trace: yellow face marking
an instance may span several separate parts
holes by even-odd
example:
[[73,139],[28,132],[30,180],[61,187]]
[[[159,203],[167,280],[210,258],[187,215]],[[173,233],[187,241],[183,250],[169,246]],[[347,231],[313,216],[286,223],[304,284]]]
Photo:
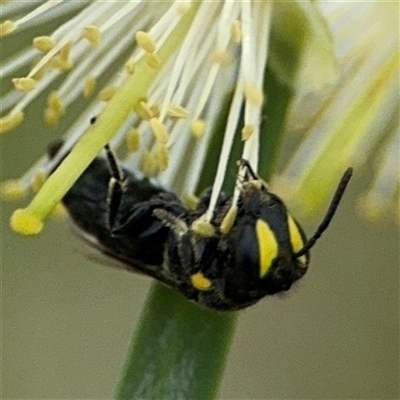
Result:
[[197,272],[190,277],[192,285],[194,288],[200,291],[206,291],[210,289],[212,285],[212,281],[204,276],[201,272]]
[[264,220],[258,219],[256,223],[256,233],[258,244],[259,252],[259,256],[260,278],[264,277],[268,272],[274,260],[278,254],[278,244],[274,234],[270,227]]
[[[301,250],[304,246],[304,242],[301,235],[297,225],[291,216],[288,213],[288,224],[290,240],[292,248],[293,253],[295,253]],[[305,254],[299,258],[299,259],[302,264],[306,264],[307,259]]]

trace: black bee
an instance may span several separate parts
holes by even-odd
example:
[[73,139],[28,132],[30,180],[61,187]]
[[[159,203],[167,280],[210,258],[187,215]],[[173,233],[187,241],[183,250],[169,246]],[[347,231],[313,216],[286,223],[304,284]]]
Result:
[[308,241],[302,228],[290,214],[282,200],[270,191],[262,180],[255,174],[247,161],[240,161],[241,176],[239,197],[235,202],[232,196],[219,195],[211,221],[204,220],[204,216],[209,204],[211,191],[207,190],[201,197],[196,210],[188,210],[176,195],[153,184],[147,178],[139,179],[132,173],[118,164],[107,145],[105,158],[97,157],[64,197],[63,202],[73,220],[83,234],[103,253],[124,263],[129,267],[149,275],[177,290],[189,299],[212,309],[223,311],[237,310],[253,304],[265,296],[286,291],[306,273],[310,260],[309,251],[330,223],[352,174],[351,167],[346,171],[339,184],[327,213],[314,235]]

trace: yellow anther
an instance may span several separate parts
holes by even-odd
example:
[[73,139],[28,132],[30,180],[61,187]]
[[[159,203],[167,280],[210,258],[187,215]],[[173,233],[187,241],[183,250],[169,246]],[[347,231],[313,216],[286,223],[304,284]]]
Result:
[[161,64],[161,60],[160,59],[156,53],[146,53],[144,57],[145,60],[149,67],[153,69],[159,69]]
[[206,238],[215,236],[215,227],[208,221],[201,217],[199,218],[193,222],[191,228],[193,232],[202,237]]
[[241,25],[239,20],[236,20],[232,22],[231,27],[231,37],[233,42],[236,43],[240,43],[241,41],[242,32],[241,31]]
[[58,203],[54,208],[51,213],[51,217],[55,219],[56,220],[65,220],[68,214],[66,209],[62,203]]
[[210,60],[210,61],[214,63],[225,64],[229,63],[232,59],[232,58],[231,54],[227,51],[223,49],[216,49],[211,53]]
[[44,120],[46,124],[50,127],[54,127],[57,126],[58,123],[60,118],[60,114],[49,108],[46,108],[44,112]]
[[253,133],[254,131],[254,126],[252,125],[245,125],[242,130],[242,140],[245,141],[249,139]]
[[28,92],[32,90],[36,87],[36,81],[33,79],[29,77],[25,77],[21,78],[13,78],[12,81],[16,89],[19,90],[23,91]]
[[15,179],[11,179],[1,183],[1,198],[5,200],[19,200],[23,198],[27,195],[27,191],[26,189],[22,184],[20,180]]
[[70,59],[70,54],[72,50],[72,43],[70,42],[63,47],[61,49],[57,57],[52,58],[49,64],[52,68],[61,70],[63,71],[71,69],[73,65],[72,61]]
[[134,128],[130,128],[126,134],[126,144],[129,152],[132,153],[136,152],[139,149],[140,145],[140,136],[138,130]]
[[189,113],[188,112],[184,107],[180,106],[170,106],[168,109],[167,114],[169,117],[183,119],[187,118]]
[[167,143],[169,136],[169,135],[164,125],[165,124],[162,124],[160,120],[156,118],[151,118],[150,121],[151,128],[154,135],[156,139],[159,143]]
[[206,125],[204,120],[200,119],[196,119],[198,120],[194,120],[191,124],[191,129],[193,136],[197,138],[201,138],[204,134],[206,129]]
[[151,177],[156,175],[157,171],[157,163],[154,157],[148,150],[144,151],[142,157],[140,161],[140,168],[143,173],[148,177]]
[[135,36],[136,36],[136,39],[138,46],[148,53],[154,53],[156,49],[156,44],[151,37],[149,33],[142,31],[138,31]]
[[31,182],[31,187],[34,192],[38,192],[41,188],[45,182],[47,178],[47,175],[45,171],[43,170],[39,170],[34,176]]
[[233,226],[235,222],[237,215],[238,210],[236,205],[232,205],[224,217],[222,221],[220,226],[220,230],[223,235],[227,234]]
[[251,83],[249,83],[245,85],[244,89],[244,93],[247,101],[251,104],[256,106],[260,106],[262,105],[264,101],[264,97],[263,93],[258,87]]
[[65,112],[65,107],[62,102],[62,100],[58,92],[54,91],[49,94],[47,101],[48,107],[48,108],[54,112],[56,114],[60,116],[64,114]]
[[199,203],[200,199],[196,196],[195,195],[186,193],[185,195],[184,193],[182,200],[186,207],[192,210],[195,210],[197,207]]
[[159,171],[164,171],[167,169],[169,162],[169,154],[167,146],[163,144],[160,143],[157,145],[156,156],[158,167]]
[[191,282],[193,287],[200,291],[205,291],[210,290],[210,289],[212,285],[212,281],[204,276],[202,272],[198,272],[190,276]]
[[13,21],[9,20],[7,20],[0,24],[0,37],[3,37],[8,35],[15,31],[16,27],[16,25]]
[[357,210],[360,216],[368,221],[368,222],[375,223],[381,219],[387,210],[387,199],[383,198],[380,196],[373,196],[365,194],[358,199],[357,206],[358,204]]
[[24,115],[22,111],[18,110],[19,111],[13,111],[3,117],[0,118],[0,133],[5,133],[15,128],[16,127],[23,121]]
[[83,96],[86,98],[87,98],[92,94],[95,88],[97,83],[97,79],[93,76],[87,76],[84,82],[83,92]]
[[135,59],[132,58],[128,59],[124,66],[126,73],[130,75],[134,74],[135,69],[136,65],[134,60]]
[[149,120],[154,117],[153,113],[151,108],[147,102],[143,100],[140,101],[139,100],[135,108],[135,111],[140,118],[144,120]]
[[100,45],[102,40],[102,34],[98,26],[94,25],[90,25],[83,28],[82,33],[82,37],[88,40],[91,45],[96,46]]
[[10,226],[14,231],[23,235],[35,235],[41,232],[43,228],[43,224],[42,220],[35,215],[31,213],[28,209],[17,209],[12,215],[10,221]]
[[158,104],[154,104],[150,106],[150,110],[152,117],[157,118],[159,117],[160,113],[160,108]]
[[44,52],[46,52],[52,49],[55,45],[56,44],[54,40],[49,36],[39,36],[33,39],[33,46],[38,50]]
[[110,86],[101,90],[99,94],[99,99],[106,102],[110,100],[115,93],[116,93],[117,89],[118,88]]
[[41,80],[49,70],[49,64],[47,63],[38,70],[33,74],[30,74],[30,78],[34,79],[37,82]]

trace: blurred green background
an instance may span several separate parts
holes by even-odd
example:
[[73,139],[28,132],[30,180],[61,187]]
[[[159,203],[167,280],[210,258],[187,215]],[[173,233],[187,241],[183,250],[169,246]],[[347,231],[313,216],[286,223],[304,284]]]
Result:
[[[393,399],[399,397],[399,225],[389,217],[378,224],[369,224],[359,219],[356,210],[357,197],[367,188],[371,171],[367,168],[356,170],[348,191],[330,228],[312,252],[311,266],[307,275],[289,294],[265,299],[255,306],[241,312],[220,394],[221,399],[263,399],[267,398],[308,399],[356,398],[371,399]],[[111,398],[122,368],[131,338],[151,282],[148,278],[108,267],[90,259],[94,253],[76,238],[66,223],[47,222],[43,234],[30,238],[22,237],[10,231],[8,220],[13,210],[27,204],[27,200],[17,204],[1,203],[1,245],[2,399],[49,398],[56,399]],[[48,143],[59,136],[79,114],[84,102],[75,103],[56,130],[51,131],[43,125],[44,97],[29,107],[23,126],[1,137],[1,180],[20,176],[44,151]],[[0,52],[4,58],[14,50],[6,41]],[[304,224],[306,231],[312,233],[319,221],[311,221]],[[10,83],[1,81],[3,93]],[[20,38],[29,41],[30,36]]]
[[[356,198],[366,188],[370,170],[357,170],[331,227],[313,251],[311,266],[306,277],[287,295],[265,299],[252,308],[242,311],[220,394],[223,399],[277,398],[300,399],[351,398],[378,399],[399,398],[399,230],[396,222],[388,219],[378,224],[362,222],[356,215]],[[150,284],[150,279],[107,267],[89,258],[94,253],[76,238],[65,223],[47,222],[43,233],[36,237],[26,238],[11,232],[8,223],[11,212],[28,201],[18,204],[2,203],[1,213],[2,313],[2,398],[110,398],[122,368],[130,341]],[[19,176],[44,150],[47,144],[68,126],[68,119],[63,120],[56,132],[50,133],[42,124],[43,103],[38,102],[32,106],[22,127],[1,137],[1,151],[2,179]],[[318,221],[305,223],[306,232],[312,232]],[[67,117],[76,115],[76,110],[72,109]]]

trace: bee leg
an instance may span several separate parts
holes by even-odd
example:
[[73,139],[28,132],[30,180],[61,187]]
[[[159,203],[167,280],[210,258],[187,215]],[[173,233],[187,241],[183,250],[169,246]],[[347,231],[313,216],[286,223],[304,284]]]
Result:
[[118,165],[116,159],[109,146],[110,145],[106,145],[105,148],[110,174],[110,179],[108,189],[107,201],[108,205],[108,218],[107,222],[110,230],[112,233],[115,226],[118,213],[120,207],[121,201],[124,191],[124,176],[122,171]]

